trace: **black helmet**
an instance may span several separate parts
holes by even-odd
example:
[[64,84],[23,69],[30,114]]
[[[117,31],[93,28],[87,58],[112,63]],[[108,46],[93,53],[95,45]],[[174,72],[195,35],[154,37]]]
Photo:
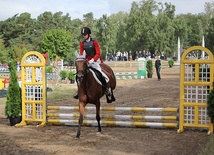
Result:
[[91,34],[91,32],[90,28],[86,27],[83,27],[81,31],[82,36],[84,34]]

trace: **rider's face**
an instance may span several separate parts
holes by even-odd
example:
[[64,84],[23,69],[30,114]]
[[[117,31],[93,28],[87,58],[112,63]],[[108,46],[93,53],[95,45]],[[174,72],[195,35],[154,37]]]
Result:
[[88,34],[84,34],[82,35],[84,39],[88,39]]

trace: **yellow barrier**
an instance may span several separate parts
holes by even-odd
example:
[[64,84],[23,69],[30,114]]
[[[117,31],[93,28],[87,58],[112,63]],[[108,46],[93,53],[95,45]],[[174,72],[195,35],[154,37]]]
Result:
[[[183,132],[185,127],[208,128],[208,134],[213,133],[213,125],[210,120],[207,114],[207,95],[209,94],[209,90],[212,88],[213,76],[214,75],[213,70],[214,60],[213,55],[208,49],[201,46],[193,46],[185,51],[182,56],[180,67],[180,121],[179,126],[178,133]],[[203,52],[205,53],[205,57],[201,57]]]
[[26,53],[22,59],[21,63],[22,73],[22,119],[21,123],[20,123],[15,126],[22,126],[27,125],[28,122],[33,123],[31,122],[36,122],[41,124],[38,126],[44,126],[46,123],[46,94],[47,96],[46,89],[46,82],[45,63],[45,59],[41,53],[35,51],[31,51],[31,52]]

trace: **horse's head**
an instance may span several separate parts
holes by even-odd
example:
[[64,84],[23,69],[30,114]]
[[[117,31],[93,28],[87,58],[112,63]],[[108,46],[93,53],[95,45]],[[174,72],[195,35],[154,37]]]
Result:
[[84,51],[83,55],[79,55],[76,51],[75,55],[76,55],[75,67],[76,65],[76,72],[77,84],[80,84],[86,74],[89,72],[88,67],[86,61],[86,55]]

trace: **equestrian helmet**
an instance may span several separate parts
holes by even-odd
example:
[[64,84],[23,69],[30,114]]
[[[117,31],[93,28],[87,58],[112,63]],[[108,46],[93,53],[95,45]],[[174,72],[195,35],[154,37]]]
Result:
[[83,35],[87,34],[91,34],[91,32],[90,28],[86,27],[83,27],[81,31],[82,36]]

